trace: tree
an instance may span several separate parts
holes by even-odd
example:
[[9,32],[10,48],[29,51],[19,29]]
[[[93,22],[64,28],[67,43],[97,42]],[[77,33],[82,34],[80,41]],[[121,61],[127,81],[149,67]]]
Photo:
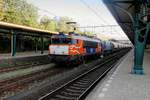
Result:
[[48,26],[50,22],[50,18],[49,20],[48,16],[43,16],[40,21],[41,27],[44,29],[48,29]]
[[50,28],[51,26],[50,30],[53,31],[57,31],[57,24],[56,20],[52,19],[50,23]]
[[28,4],[26,0],[4,0],[4,13],[5,13],[3,18],[2,21],[9,22],[17,24],[25,25],[34,27],[38,27],[37,18],[38,20],[38,12],[37,8],[32,5],[33,4]]
[[84,33],[82,32],[81,31],[79,28],[76,28],[75,33],[82,34]]
[[3,7],[4,9],[3,5],[4,7],[4,1],[2,0],[0,0],[0,21],[3,17],[4,13],[3,9],[4,11]]
[[[43,16],[40,21],[40,24],[38,21],[39,16],[38,13],[38,9],[34,6],[31,4],[30,4],[25,0],[0,0],[0,4],[3,4],[1,5],[0,6],[0,20],[3,21],[11,23],[23,25],[33,27],[39,28],[52,31],[56,31],[63,32],[67,33],[70,32],[74,30],[73,26],[70,25],[65,23],[72,21],[72,19],[68,17],[60,17],[58,21],[58,19],[54,17],[55,18],[50,18],[47,16]],[[78,31],[79,33],[79,30]]]
[[43,16],[40,21],[41,28],[47,30],[53,31],[57,31],[57,23],[55,19],[51,19],[47,16]]
[[63,32],[67,33],[71,31],[73,31],[73,27],[70,25],[65,23],[70,22],[73,20],[67,17],[61,17],[58,23],[58,30],[59,32]]

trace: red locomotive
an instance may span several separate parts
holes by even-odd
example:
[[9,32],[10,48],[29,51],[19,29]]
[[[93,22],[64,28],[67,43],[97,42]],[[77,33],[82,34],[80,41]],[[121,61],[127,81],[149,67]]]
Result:
[[78,35],[74,33],[70,33],[69,35],[66,35],[62,33],[61,33],[57,35],[53,35],[51,38],[51,44],[49,46],[49,56],[53,62],[64,62],[68,63],[69,62],[73,62],[77,63],[78,62],[82,62],[84,58],[86,58],[90,56],[90,57],[92,56],[96,57],[94,56],[100,56],[102,52],[101,43],[100,39],[88,37],[89,36],[84,36]]

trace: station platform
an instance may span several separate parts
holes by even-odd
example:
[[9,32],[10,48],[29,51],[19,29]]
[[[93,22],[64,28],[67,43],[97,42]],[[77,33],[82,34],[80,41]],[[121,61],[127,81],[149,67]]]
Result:
[[8,67],[12,67],[26,64],[30,64],[35,62],[42,61],[42,63],[45,59],[45,62],[49,61],[48,55],[48,51],[44,51],[43,55],[42,53],[41,55],[41,51],[34,52],[35,51],[31,52],[22,52],[16,53],[16,54],[15,56],[11,56],[10,52],[9,54],[0,54],[0,68]]
[[26,57],[37,56],[44,55],[48,55],[48,51],[44,51],[43,55],[42,53],[41,55],[41,51],[36,51],[38,52],[33,51],[29,51],[27,52],[20,52],[16,53],[16,55],[15,56],[11,56],[11,53],[0,54],[0,59],[4,59],[13,58],[19,58]]
[[144,75],[139,75],[131,74],[131,69],[133,65],[134,61],[134,53],[132,49],[123,59],[119,64],[119,66],[117,66],[117,68],[110,72],[108,76],[99,83],[87,97],[85,100],[150,100],[150,50],[145,50],[144,65]]

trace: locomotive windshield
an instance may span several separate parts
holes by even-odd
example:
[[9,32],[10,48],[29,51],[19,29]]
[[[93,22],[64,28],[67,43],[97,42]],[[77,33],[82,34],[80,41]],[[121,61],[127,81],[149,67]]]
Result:
[[52,38],[51,44],[72,44],[73,42],[71,38]]

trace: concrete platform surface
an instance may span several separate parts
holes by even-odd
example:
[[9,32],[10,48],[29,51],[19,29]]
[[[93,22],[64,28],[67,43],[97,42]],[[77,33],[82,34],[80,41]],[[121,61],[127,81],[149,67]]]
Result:
[[16,55],[15,56],[11,56],[11,53],[4,54],[0,54],[0,59],[4,59],[13,58],[28,57],[33,56],[48,55],[48,51],[44,51],[43,55],[42,53],[41,55],[41,51],[33,52],[35,51],[30,51],[26,52],[20,52],[16,53]]
[[48,51],[44,51],[44,52],[45,53],[41,54],[40,50],[39,52],[22,52],[15,54],[17,55],[12,57],[11,54],[0,54],[0,68],[9,67],[19,66],[23,66],[29,64],[31,65],[32,64],[41,62],[46,63],[48,63],[49,60],[48,55]]
[[129,52],[122,62],[119,65],[116,70],[99,84],[97,85],[93,91],[89,94],[85,100],[150,100],[150,50],[145,51],[144,63],[144,67],[145,75],[136,75],[130,74],[131,70],[131,66],[132,68],[134,62],[133,54],[133,50],[130,52]]

